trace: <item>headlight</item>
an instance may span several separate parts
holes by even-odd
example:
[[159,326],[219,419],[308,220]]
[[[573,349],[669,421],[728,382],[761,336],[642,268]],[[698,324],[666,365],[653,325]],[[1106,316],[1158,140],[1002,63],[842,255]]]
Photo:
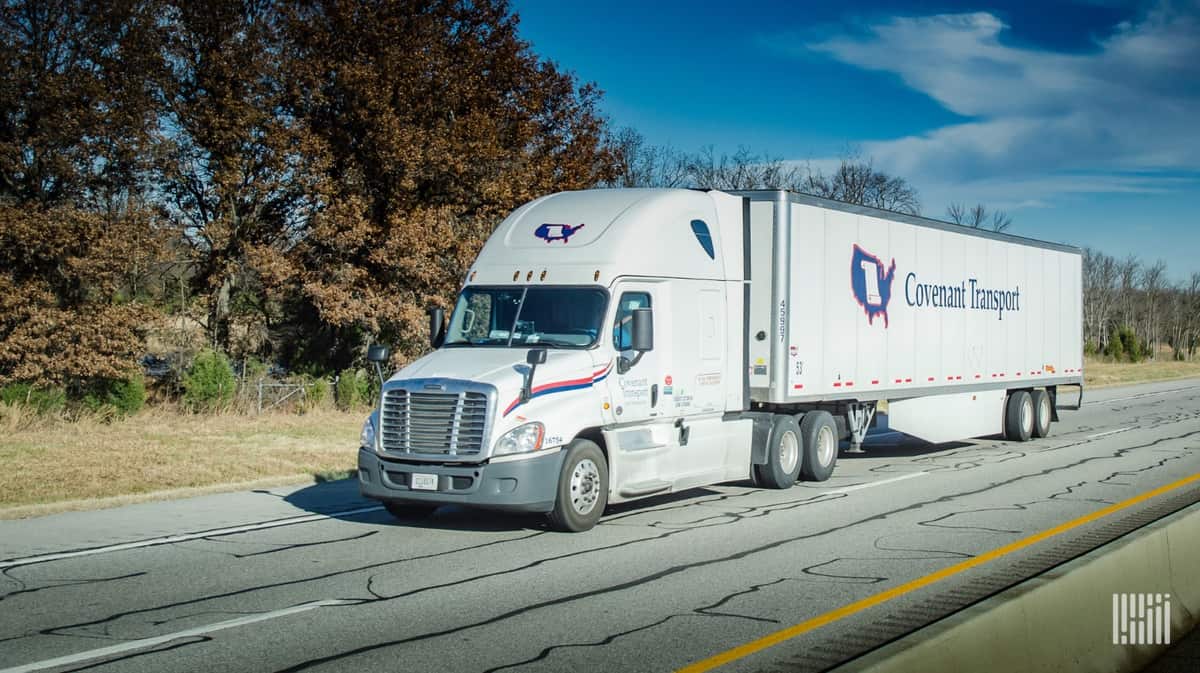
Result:
[[375,446],[376,430],[376,413],[372,413],[366,420],[363,425],[360,435],[360,446],[366,448],[374,450]]
[[544,425],[539,422],[530,422],[513,429],[506,433],[497,441],[494,452],[495,456],[523,453],[535,451],[541,448],[544,435]]

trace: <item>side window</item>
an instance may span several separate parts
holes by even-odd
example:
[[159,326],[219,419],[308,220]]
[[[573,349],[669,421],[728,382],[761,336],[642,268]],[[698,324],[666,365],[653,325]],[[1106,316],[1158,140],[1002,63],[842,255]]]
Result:
[[634,308],[651,308],[651,299],[649,294],[644,292],[626,292],[621,295],[614,324],[613,342],[616,350],[621,351],[629,350],[632,342],[631,333],[632,315]]

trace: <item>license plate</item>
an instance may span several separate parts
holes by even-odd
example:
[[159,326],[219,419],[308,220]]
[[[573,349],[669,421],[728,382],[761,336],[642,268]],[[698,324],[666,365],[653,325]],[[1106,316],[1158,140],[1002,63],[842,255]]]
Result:
[[438,476],[434,474],[427,474],[413,473],[411,476],[411,488],[415,490],[429,490],[436,491],[438,488]]

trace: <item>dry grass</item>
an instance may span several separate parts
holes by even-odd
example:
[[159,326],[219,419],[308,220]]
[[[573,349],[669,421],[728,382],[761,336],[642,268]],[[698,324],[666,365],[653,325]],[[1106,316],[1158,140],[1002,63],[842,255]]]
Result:
[[137,498],[180,489],[231,489],[249,482],[281,482],[346,475],[355,467],[358,432],[366,412],[314,411],[304,415],[280,413],[251,416],[233,414],[193,415],[162,408],[148,410],[130,418],[109,423],[86,417],[75,421],[38,419],[33,423],[28,415],[7,407],[0,414],[0,518],[30,515],[50,503],[71,504],[53,509],[80,508],[82,503],[121,496]]
[[1200,360],[1186,362],[1174,361],[1164,358],[1157,361],[1150,361],[1138,363],[1114,363],[1089,358],[1085,364],[1085,385],[1089,387],[1101,387],[1200,376]]
[[[150,500],[346,476],[355,466],[357,436],[366,411],[342,412],[320,407],[303,415],[282,412],[253,416],[237,414],[192,415],[168,407],[155,407],[128,419],[107,422],[96,416],[70,420],[40,418],[24,406],[0,404],[0,518],[31,516],[72,509],[89,509]],[[1085,367],[1086,385],[1092,387],[1200,376],[1200,361],[1180,362],[1164,360],[1134,364],[1089,360]]]

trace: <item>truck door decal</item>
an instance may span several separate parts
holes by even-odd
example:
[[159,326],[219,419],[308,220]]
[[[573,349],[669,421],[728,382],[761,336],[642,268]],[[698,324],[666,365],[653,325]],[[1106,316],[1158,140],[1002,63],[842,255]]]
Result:
[[[590,376],[577,379],[542,384],[531,389],[530,400],[539,397],[556,393],[588,388],[606,379],[612,368],[614,361],[610,361],[605,367],[593,372]],[[521,405],[519,395],[506,408],[502,415],[504,418]]]

